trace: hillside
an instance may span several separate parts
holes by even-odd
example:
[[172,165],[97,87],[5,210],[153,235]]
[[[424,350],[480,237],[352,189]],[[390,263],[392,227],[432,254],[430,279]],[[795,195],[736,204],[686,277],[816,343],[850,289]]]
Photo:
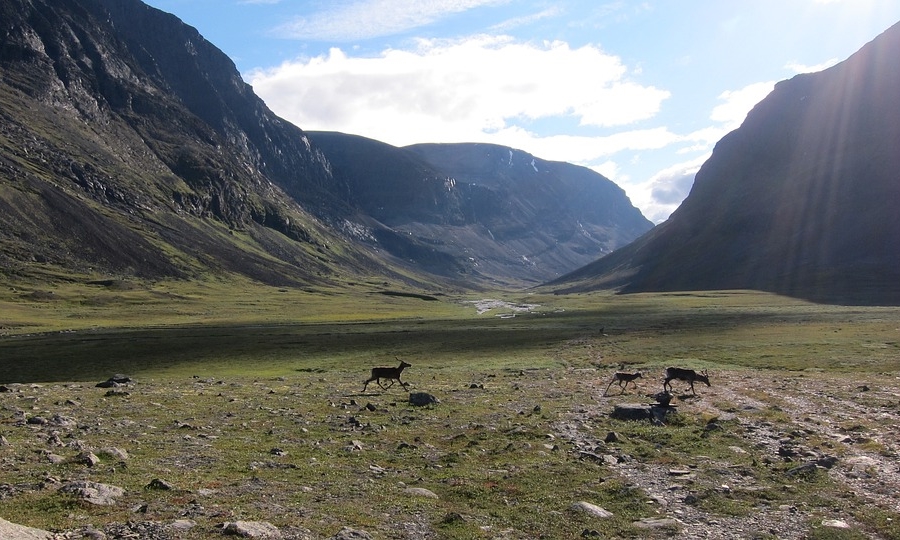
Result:
[[[303,130],[275,116],[242,80],[232,61],[190,26],[137,0],[0,0],[0,261],[4,280],[10,283],[56,279],[201,279],[238,277],[276,286],[337,285],[361,279],[402,281],[416,288],[537,284],[572,270],[637,236],[634,223],[605,223],[601,232],[580,211],[560,209],[543,217],[567,222],[549,227],[540,219],[521,220],[516,212],[491,215],[493,233],[520,227],[516,243],[483,241],[492,232],[470,214],[482,204],[466,197],[507,197],[511,192],[445,189],[450,174],[435,169],[413,153],[359,137],[318,135],[323,145],[317,146]],[[582,199],[583,188],[570,192],[517,194],[517,206],[538,208],[542,202],[523,198],[559,196],[558,206]],[[599,238],[573,241],[563,237],[578,235],[576,219],[582,219],[585,233]],[[640,233],[650,225],[624,200]],[[603,187],[621,204],[622,192]]]
[[0,4],[0,252],[4,277],[11,282],[100,275],[142,279],[223,277],[238,275],[271,285],[340,284],[348,275],[392,274],[384,263],[330,228],[318,218],[326,207],[334,217],[347,205],[338,198],[326,161],[300,130],[275,116],[240,78],[231,61],[194,30],[173,17],[134,0],[3,0]]
[[536,284],[566,273],[626,244],[653,226],[631,203],[622,189],[598,173],[572,164],[546,161],[519,150],[488,144],[423,144],[400,148],[362,137],[330,132],[309,132],[310,138],[329,158],[336,178],[348,184],[354,205],[377,223],[370,228],[382,246],[399,257],[411,258],[433,273],[444,274],[463,272],[504,285]]
[[560,292],[614,287],[624,292],[726,289],[758,289],[826,302],[900,304],[900,215],[895,206],[900,197],[900,68],[893,55],[900,46],[900,25],[895,25],[842,63],[818,73],[800,75],[781,83],[749,113],[741,127],[721,140],[698,173],[691,194],[669,220],[627,247],[551,283]]

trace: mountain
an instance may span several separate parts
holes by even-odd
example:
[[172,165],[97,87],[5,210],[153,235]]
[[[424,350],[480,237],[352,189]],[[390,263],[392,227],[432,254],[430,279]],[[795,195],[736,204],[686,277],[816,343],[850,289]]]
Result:
[[310,139],[327,155],[336,178],[349,185],[352,201],[373,221],[369,230],[384,247],[399,257],[413,257],[429,271],[440,274],[446,270],[464,273],[504,285],[536,284],[562,275],[622,246],[653,226],[630,202],[622,189],[601,175],[586,168],[566,163],[545,161],[519,150],[488,144],[423,144],[400,148],[366,138],[334,132],[309,132]]
[[[341,284],[362,276],[403,280],[412,284],[439,283],[476,287],[486,283],[536,283],[563,274],[636,237],[649,226],[618,189],[601,176],[538,160],[516,151],[516,170],[528,172],[533,162],[552,189],[540,189],[508,174],[488,187],[487,180],[455,182],[453,166],[442,170],[411,149],[399,149],[359,137],[317,134],[318,146],[306,132],[274,115],[242,80],[232,61],[190,26],[137,0],[0,0],[0,277],[7,281],[109,276],[149,279],[241,276],[272,285]],[[576,205],[587,199],[624,212],[604,219]],[[548,207],[548,196],[566,199]],[[489,151],[512,155],[508,149],[493,148]]]
[[152,279],[237,274],[266,283],[292,285],[341,282],[340,273],[389,273],[384,264],[323,224],[315,214],[328,207],[334,216],[347,205],[335,193],[346,192],[346,186],[335,186],[326,158],[311,146],[303,131],[273,115],[242,81],[233,64],[221,52],[178,19],[134,0],[1,0],[0,5],[0,267],[8,279],[39,279],[43,276],[106,275]]
[[729,289],[757,289],[824,302],[900,304],[900,143],[900,67],[895,54],[900,48],[900,24],[893,26],[842,63],[818,73],[800,75],[776,85],[775,89],[749,113],[741,127],[723,138],[697,174],[692,192],[668,220],[630,245],[549,284],[560,292],[613,287],[623,292]]

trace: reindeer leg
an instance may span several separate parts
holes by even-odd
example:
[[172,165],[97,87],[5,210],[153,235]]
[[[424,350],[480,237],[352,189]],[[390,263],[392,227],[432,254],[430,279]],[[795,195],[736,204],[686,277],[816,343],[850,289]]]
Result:
[[610,387],[615,381],[616,380],[611,380],[608,385],[604,392],[603,396],[606,396]]

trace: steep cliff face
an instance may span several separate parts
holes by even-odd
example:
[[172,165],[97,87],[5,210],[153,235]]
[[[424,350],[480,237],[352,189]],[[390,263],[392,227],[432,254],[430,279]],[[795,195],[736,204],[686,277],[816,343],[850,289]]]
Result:
[[778,84],[772,93],[750,112],[741,127],[721,140],[698,174],[690,195],[669,220],[627,248],[563,278],[560,286],[576,288],[617,287],[626,292],[638,291],[737,288],[759,289],[819,300],[841,302],[900,303],[900,215],[895,206],[900,197],[900,66],[894,53],[900,46],[900,25],[895,25],[841,64],[819,73],[801,75]]
[[270,283],[303,283],[339,273],[335,269],[368,271],[379,264],[362,251],[342,250],[340,257],[326,247],[348,242],[321,223],[319,215],[338,216],[345,207],[323,156],[312,147],[301,130],[275,117],[240,79],[231,62],[190,27],[135,0],[1,0],[0,5],[0,208],[0,251],[6,272],[15,274],[62,268],[79,272],[109,273],[147,277],[185,277],[211,272],[235,272]]

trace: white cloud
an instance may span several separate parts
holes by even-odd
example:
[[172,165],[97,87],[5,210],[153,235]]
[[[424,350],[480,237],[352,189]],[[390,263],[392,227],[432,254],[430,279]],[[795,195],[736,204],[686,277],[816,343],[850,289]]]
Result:
[[296,19],[279,27],[275,32],[282,37],[307,40],[352,40],[391,35],[433,23],[448,15],[463,12],[480,6],[504,3],[508,0],[430,0],[426,2],[419,0],[358,0],[347,3],[333,3],[329,9]]
[[739,127],[749,111],[772,91],[775,85],[775,81],[768,81],[748,85],[741,89],[733,91],[726,91],[719,95],[719,99],[726,102],[715,107],[710,116],[712,120],[721,124],[727,129],[733,129]]
[[786,68],[796,74],[818,72],[833,66],[841,61],[837,58],[832,58],[819,64],[813,65],[806,65],[795,62],[791,62],[785,65]]
[[660,223],[666,220],[677,208],[688,195],[693,185],[694,178],[701,165],[709,158],[709,152],[689,161],[677,164],[659,172],[647,181],[639,184],[623,186],[632,202],[636,207],[640,208],[645,217],[655,223]]
[[[254,71],[247,76],[257,94],[278,114],[307,130],[334,130],[363,135],[399,146],[421,142],[499,142],[530,151],[550,160],[564,158],[535,151],[535,145],[523,142],[538,137],[523,127],[536,120],[559,119],[580,124],[584,133],[595,132],[597,127],[624,126],[653,117],[670,93],[650,86],[643,86],[625,78],[628,71],[618,58],[590,45],[574,49],[564,42],[520,43],[509,37],[479,36],[453,42],[421,40],[415,50],[387,49],[376,57],[351,57],[339,49],[332,49],[327,55],[287,62],[273,69]],[[568,154],[589,154],[594,157],[630,147],[657,148],[670,142],[676,137],[662,128],[652,130],[632,131],[599,138],[587,135],[539,137],[544,147],[573,148]],[[583,147],[591,143],[597,148],[589,153]]]

